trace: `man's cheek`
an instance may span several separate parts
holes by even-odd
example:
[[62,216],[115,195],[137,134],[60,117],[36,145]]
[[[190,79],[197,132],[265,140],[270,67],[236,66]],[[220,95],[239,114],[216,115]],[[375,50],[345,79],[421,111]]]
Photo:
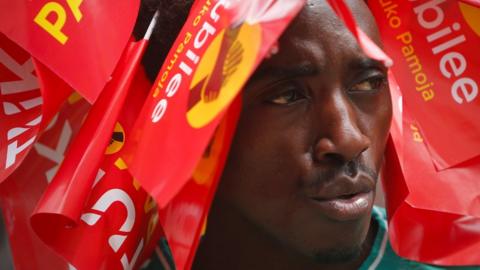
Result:
[[385,145],[382,140],[377,140],[376,143],[372,144],[370,148],[365,152],[366,159],[365,160],[367,166],[375,170],[376,173],[378,173],[383,163]]

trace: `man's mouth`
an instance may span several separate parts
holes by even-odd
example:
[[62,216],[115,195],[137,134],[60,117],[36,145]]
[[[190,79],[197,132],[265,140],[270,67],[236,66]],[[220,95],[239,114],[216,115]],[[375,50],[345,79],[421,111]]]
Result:
[[329,199],[325,199],[311,198],[315,205],[317,207],[329,218],[333,220],[340,221],[344,221],[355,220],[360,218],[366,215],[369,211],[371,207],[373,200],[373,192],[372,191],[368,192],[359,193],[344,195]]
[[355,220],[363,217],[368,214],[373,204],[375,182],[367,177],[361,177],[354,179],[346,177],[339,177],[341,178],[334,179],[327,185],[316,191],[314,195],[309,196],[315,207],[321,210],[324,215],[333,220],[340,221],[346,221]]

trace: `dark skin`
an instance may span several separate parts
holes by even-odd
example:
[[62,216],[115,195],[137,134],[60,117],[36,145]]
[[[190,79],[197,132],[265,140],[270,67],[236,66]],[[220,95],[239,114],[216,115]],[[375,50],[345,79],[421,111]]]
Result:
[[[194,269],[357,269],[369,254],[376,230],[370,216],[373,203],[377,174],[381,167],[391,118],[390,96],[386,80],[386,70],[381,64],[367,57],[324,0],[315,0],[308,3],[280,39],[279,52],[263,62],[248,84],[243,95],[244,105],[230,154],[209,216],[207,231],[201,243],[194,262]],[[363,1],[347,1],[360,26],[376,43],[381,42],[372,16]],[[337,205],[325,210],[322,202],[332,200],[355,202],[347,211]]]

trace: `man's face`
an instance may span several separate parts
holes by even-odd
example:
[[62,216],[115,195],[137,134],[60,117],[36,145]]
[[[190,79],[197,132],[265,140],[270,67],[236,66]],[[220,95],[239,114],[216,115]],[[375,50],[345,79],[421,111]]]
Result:
[[[383,66],[364,55],[351,35],[344,27],[324,0],[310,1],[279,41],[279,52],[264,62],[249,82],[244,92],[244,106],[227,164],[217,193],[216,204],[225,204],[275,241],[293,251],[317,259],[355,254],[365,239],[370,225],[370,213],[373,204],[377,173],[380,169],[391,117],[391,107],[389,91],[386,80],[386,71]],[[363,1],[353,0],[349,4],[362,29],[379,44],[379,37],[372,17]]]

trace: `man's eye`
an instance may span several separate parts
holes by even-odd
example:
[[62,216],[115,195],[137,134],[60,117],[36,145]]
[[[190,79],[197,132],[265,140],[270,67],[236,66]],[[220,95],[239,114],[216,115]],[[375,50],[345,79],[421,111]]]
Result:
[[350,90],[352,92],[365,92],[365,91],[369,92],[379,90],[383,88],[386,84],[386,78],[383,76],[377,76],[375,77],[369,78],[354,85]]
[[283,92],[268,99],[268,102],[279,105],[287,105],[303,99],[305,98],[305,95],[302,93],[297,89],[292,89],[284,91]]

